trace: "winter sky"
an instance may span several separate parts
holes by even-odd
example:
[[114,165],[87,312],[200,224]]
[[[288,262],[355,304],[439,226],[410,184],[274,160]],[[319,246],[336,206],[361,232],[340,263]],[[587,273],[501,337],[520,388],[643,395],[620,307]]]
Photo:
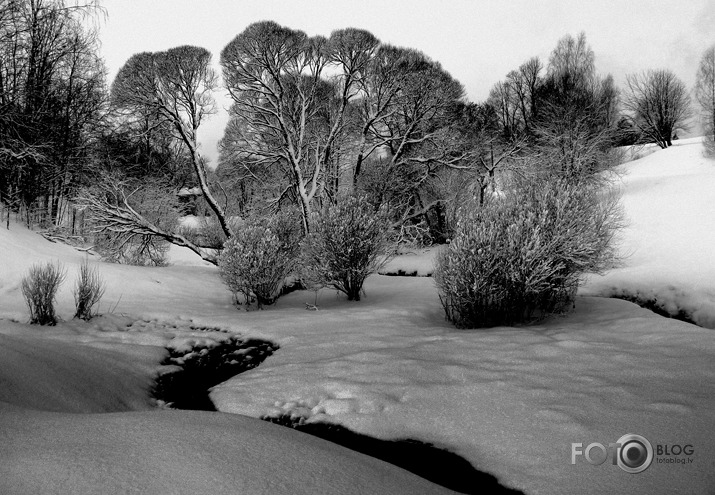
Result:
[[[437,61],[463,84],[470,101],[484,101],[493,84],[530,57],[539,56],[545,63],[560,37],[584,31],[596,55],[596,69],[601,74],[611,73],[622,88],[627,74],[648,69],[668,68],[692,87],[701,53],[715,42],[715,0],[689,0],[682,2],[659,0],[454,0],[450,1],[430,0],[259,0],[105,0],[106,18],[99,23],[102,55],[106,62],[110,84],[119,69],[131,55],[144,51],[159,51],[185,44],[203,46],[212,52],[216,67],[223,47],[253,22],[268,20],[314,35],[328,36],[332,30],[348,27],[367,29],[383,42],[418,49]],[[220,112],[203,125],[201,136],[204,154],[215,164],[217,158],[216,145],[227,119],[224,108],[231,104],[221,91],[217,96]]]

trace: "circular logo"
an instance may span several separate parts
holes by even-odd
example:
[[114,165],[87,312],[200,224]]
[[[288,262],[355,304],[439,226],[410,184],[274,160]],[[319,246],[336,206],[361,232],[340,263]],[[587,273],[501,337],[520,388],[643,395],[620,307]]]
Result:
[[616,442],[622,446],[618,449],[617,458],[617,463],[620,468],[629,473],[640,473],[649,467],[653,459],[653,449],[651,444],[645,437],[634,434],[626,434]]

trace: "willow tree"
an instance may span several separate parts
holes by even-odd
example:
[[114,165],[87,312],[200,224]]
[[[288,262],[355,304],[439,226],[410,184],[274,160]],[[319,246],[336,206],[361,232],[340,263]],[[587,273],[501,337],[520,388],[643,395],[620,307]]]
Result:
[[[288,195],[295,199],[300,209],[304,232],[310,231],[309,219],[313,201],[324,189],[328,180],[339,178],[339,171],[329,169],[336,167],[336,154],[341,139],[345,137],[346,112],[350,103],[358,94],[358,86],[371,52],[377,44],[377,40],[365,31],[350,29],[334,32],[329,39],[318,37],[309,38],[304,32],[283,27],[270,20],[253,24],[232,40],[221,52],[221,64],[226,85],[233,102],[229,132],[222,143],[223,150],[241,166],[249,169],[257,167],[278,167],[286,183],[282,196]],[[328,78],[328,66],[334,69]]]
[[216,216],[224,233],[228,238],[233,235],[224,210],[214,196],[209,186],[204,158],[200,155],[197,133],[202,121],[216,110],[212,94],[217,84],[217,77],[211,66],[211,54],[203,48],[192,46],[180,46],[163,52],[155,53],[144,52],[132,56],[120,70],[112,86],[111,101],[129,119],[154,113],[171,126],[175,137],[186,149],[199,186],[208,205]]
[[[203,120],[215,110],[212,93],[216,86],[216,76],[210,65],[211,54],[203,48],[191,46],[180,46],[163,52],[153,53],[145,52],[133,55],[119,71],[111,89],[111,102],[123,120],[144,119],[149,114],[154,115],[158,123],[168,125],[172,130],[173,139],[185,149],[204,198],[216,216],[226,238],[233,235],[224,210],[213,195],[209,187],[205,162],[199,152],[197,132]],[[132,200],[142,195],[134,184],[128,189],[121,181],[115,179],[113,184],[99,184],[92,188],[87,188],[78,198],[78,202],[88,208],[97,225],[98,230],[115,238],[118,242],[123,243],[130,239],[156,237],[189,248],[208,261],[216,263],[216,258],[212,251],[203,248],[176,231],[176,221],[166,225],[148,218]],[[164,191],[169,196],[176,191]]]
[[308,37],[305,33],[280,26],[273,22],[260,22],[250,26],[227,45],[221,55],[224,79],[233,101],[231,120],[222,144],[222,157],[251,172],[260,167],[272,167],[280,171],[283,188],[276,201],[288,198],[296,203],[302,214],[304,232],[310,232],[310,213],[316,200],[334,200],[340,187],[347,189],[358,187],[367,162],[381,177],[378,185],[385,186],[385,176],[403,192],[397,206],[409,211],[400,218],[407,218],[422,209],[413,194],[437,169],[454,161],[448,134],[451,107],[462,98],[463,89],[441,66],[418,51],[383,45],[368,32],[355,29],[334,31],[329,38]]
[[361,88],[363,96],[358,102],[359,147],[354,170],[355,183],[378,205],[387,205],[393,213],[394,226],[413,228],[422,225],[430,231],[441,230],[436,226],[443,215],[442,207],[446,198],[437,192],[442,188],[433,186],[442,180],[441,173],[448,168],[463,168],[471,160],[470,153],[457,138],[459,121],[457,115],[463,100],[463,88],[440,64],[416,50],[381,45],[368,68],[368,73]]
[[320,77],[327,62],[323,48],[325,38],[308,38],[304,33],[281,27],[271,21],[251,25],[224,48],[221,55],[221,63],[227,88],[234,102],[230,112],[234,134],[230,143],[224,142],[224,147],[230,146],[233,157],[247,167],[279,167],[287,185],[283,194],[292,194],[300,206],[304,232],[308,232],[308,221],[312,202],[320,187],[322,166],[330,145],[322,131],[325,127],[321,121],[326,103],[332,96],[332,88]]

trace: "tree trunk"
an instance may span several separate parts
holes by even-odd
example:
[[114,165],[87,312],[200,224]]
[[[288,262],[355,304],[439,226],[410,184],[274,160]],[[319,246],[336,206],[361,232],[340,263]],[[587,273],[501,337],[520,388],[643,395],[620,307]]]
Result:
[[356,162],[356,164],[353,175],[353,186],[357,185],[358,178],[361,172],[363,157],[362,150],[358,155]]
[[296,191],[299,198],[300,205],[301,209],[301,215],[303,230],[306,237],[310,232],[309,218],[310,212],[310,205],[308,200],[306,196],[301,192],[299,187],[296,187]]
[[208,187],[208,182],[204,166],[198,154],[194,152],[192,155],[192,161],[198,178],[201,191],[207,203],[211,209],[216,215],[223,232],[228,239],[234,236],[225,213],[216,200]]
[[448,238],[447,228],[446,209],[443,203],[439,203],[435,205],[435,209],[437,220],[437,226],[439,234],[439,242],[442,243]]
[[202,194],[210,208],[216,215],[223,232],[229,240],[234,235],[226,217],[225,213],[216,200],[209,188],[207,176],[204,164],[197,150],[196,133],[196,129],[191,130],[184,127],[181,121],[174,121],[175,128],[190,151],[192,165],[196,174]]

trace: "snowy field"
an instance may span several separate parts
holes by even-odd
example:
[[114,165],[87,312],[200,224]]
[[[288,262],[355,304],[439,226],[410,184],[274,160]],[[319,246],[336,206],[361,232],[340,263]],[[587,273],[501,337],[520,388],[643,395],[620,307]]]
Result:
[[[67,246],[51,243],[15,224],[0,236],[0,493],[106,493],[140,491],[152,493],[442,493],[442,489],[389,465],[299,433],[254,419],[261,416],[289,414],[307,421],[330,421],[382,439],[412,437],[454,451],[504,484],[532,494],[615,493],[666,493],[707,494],[715,492],[715,395],[715,331],[663,317],[625,301],[595,295],[638,295],[684,310],[703,326],[715,327],[715,161],[705,160],[698,141],[683,141],[669,150],[658,151],[623,166],[622,186],[628,223],[621,245],[627,256],[622,266],[587,282],[573,312],[528,326],[467,331],[454,329],[444,319],[432,278],[372,276],[366,284],[367,298],[354,304],[326,289],[319,294],[319,311],[305,311],[313,292],[293,292],[265,311],[237,311],[214,269],[185,251],[173,250],[174,265],[166,268],[141,268],[97,263],[109,285],[100,310],[106,315],[89,323],[68,321],[53,328],[30,327],[19,289],[20,278],[34,261],[59,260],[68,268],[68,279],[59,296],[59,315],[69,321],[73,307],[70,287],[83,254]],[[277,342],[281,348],[261,365],[212,389],[211,399],[224,414],[157,410],[146,395],[166,348],[224,339],[229,334],[201,330],[204,325]],[[572,465],[572,443],[612,443],[629,432],[645,436],[655,446],[693,445],[692,463],[655,462],[641,474],[629,474],[609,463],[594,466],[580,458]],[[391,266],[397,271],[429,273],[430,251],[398,257]]]

